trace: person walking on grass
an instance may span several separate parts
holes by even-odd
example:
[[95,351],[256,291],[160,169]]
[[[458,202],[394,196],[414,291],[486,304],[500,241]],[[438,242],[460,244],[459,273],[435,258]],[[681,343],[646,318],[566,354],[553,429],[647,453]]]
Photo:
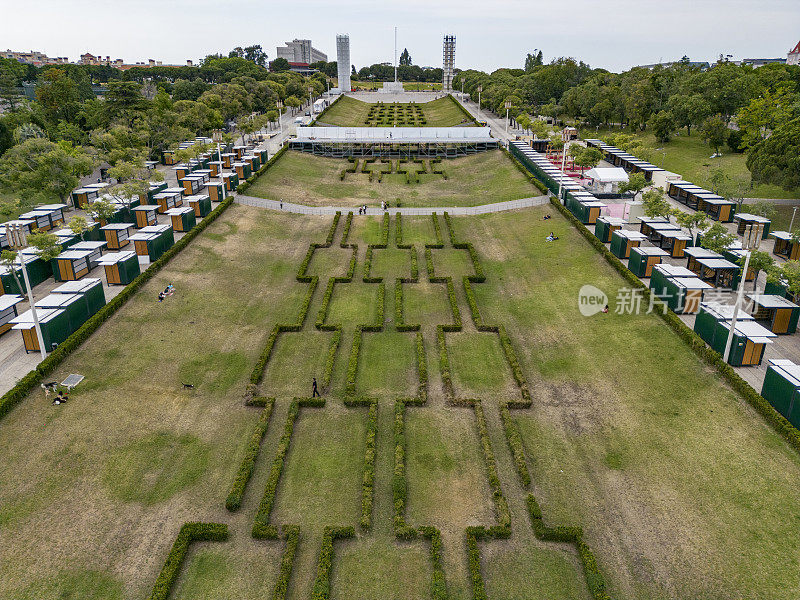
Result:
[[320,397],[319,391],[318,390],[318,386],[316,378],[312,378],[312,397]]

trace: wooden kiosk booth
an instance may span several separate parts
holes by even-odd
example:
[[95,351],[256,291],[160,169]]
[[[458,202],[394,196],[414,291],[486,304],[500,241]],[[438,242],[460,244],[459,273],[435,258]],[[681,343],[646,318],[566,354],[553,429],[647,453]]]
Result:
[[99,263],[104,268],[108,285],[126,285],[132,281],[141,273],[138,256],[134,251],[123,251],[119,252],[108,253],[102,257]]

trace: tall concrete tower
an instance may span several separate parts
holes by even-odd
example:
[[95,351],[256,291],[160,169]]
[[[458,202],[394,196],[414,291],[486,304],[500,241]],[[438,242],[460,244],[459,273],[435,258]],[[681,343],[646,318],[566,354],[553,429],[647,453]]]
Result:
[[336,35],[337,61],[338,89],[343,93],[351,91],[351,82],[350,78],[351,72],[351,66],[349,42],[349,35],[346,34]]
[[454,74],[455,54],[455,45],[456,39],[454,35],[444,35],[443,52],[443,92],[452,92],[452,86]]

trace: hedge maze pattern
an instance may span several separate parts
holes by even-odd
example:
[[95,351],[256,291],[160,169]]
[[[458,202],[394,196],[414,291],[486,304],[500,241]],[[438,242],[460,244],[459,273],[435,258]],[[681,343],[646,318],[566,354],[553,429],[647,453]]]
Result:
[[339,174],[339,180],[345,181],[349,178],[364,176],[370,182],[382,183],[385,175],[393,174],[404,177],[405,183],[410,185],[422,182],[421,175],[425,175],[427,180],[434,176],[443,180],[447,180],[448,176],[444,168],[442,159],[416,159],[410,160],[366,158],[362,159],[351,157],[347,159],[349,164]]
[[[250,490],[249,494],[261,495],[249,534],[254,538],[283,543],[283,553],[274,589],[263,591],[275,600],[284,600],[292,586],[292,576],[299,540],[310,533],[300,523],[275,523],[272,516],[297,424],[307,410],[327,410],[341,399],[347,410],[360,410],[366,419],[359,523],[328,523],[324,528],[316,568],[316,575],[310,588],[312,600],[325,600],[330,597],[335,554],[338,540],[372,535],[376,453],[391,453],[393,464],[391,477],[392,529],[398,543],[416,538],[427,544],[432,574],[429,590],[433,600],[449,598],[443,553],[443,537],[436,523],[410,523],[407,516],[408,493],[406,419],[409,410],[425,410],[429,403],[428,353],[436,356],[444,400],[450,407],[471,412],[495,514],[491,522],[465,528],[464,536],[473,599],[487,599],[481,563],[481,546],[512,536],[512,529],[529,525],[514,521],[505,492],[511,486],[524,503],[532,532],[539,540],[571,545],[583,567],[587,587],[594,599],[609,599],[603,577],[579,526],[549,526],[531,489],[532,480],[521,436],[510,411],[529,409],[535,400],[521,367],[512,340],[504,326],[485,322],[474,289],[487,279],[473,243],[459,239],[448,214],[431,216],[431,239],[419,247],[405,241],[402,215],[394,215],[394,237],[390,240],[391,219],[388,212],[383,214],[378,242],[365,246],[360,280],[356,276],[360,246],[350,238],[354,214],[334,216],[325,241],[311,243],[296,273],[296,283],[306,286],[294,321],[277,324],[270,330],[244,394],[244,404],[260,412],[224,504],[231,513],[239,511],[255,468],[269,469],[264,490]],[[516,398],[484,403],[481,399],[456,394],[448,349],[448,335],[464,331],[496,337],[516,386]],[[280,336],[315,330],[332,334],[321,377],[321,398],[279,398],[262,384]],[[391,331],[412,336],[416,370],[416,393],[380,399],[366,395],[359,389],[359,367],[365,337]],[[220,523],[186,523],[180,530],[149,598],[166,600],[179,575],[191,543],[198,541],[227,541],[228,525]],[[447,322],[436,324],[406,322],[405,291],[420,284],[420,256],[424,256],[423,279],[446,294],[450,315]],[[330,309],[333,298],[363,284],[375,290],[374,312],[358,323],[332,322]],[[314,255],[331,251],[339,234],[338,248],[351,251],[346,274],[329,277],[320,296],[320,276],[308,274]],[[490,434],[490,423],[499,423],[517,474],[516,481],[502,481]],[[435,269],[438,252],[462,252],[472,270],[459,281]],[[375,272],[376,258],[386,251],[407,253],[407,267],[391,283]],[[273,457],[258,459],[268,429],[282,426],[273,414],[281,401],[289,405]],[[377,448],[378,418],[381,411],[393,411],[391,430],[392,448]],[[328,398],[335,365],[346,360],[343,393]],[[460,286],[472,319],[463,322],[457,290]],[[394,311],[385,311],[386,288],[394,289]],[[319,307],[312,327],[307,316],[316,297]],[[352,335],[346,357],[340,349],[342,337]]]
[[421,106],[415,103],[388,103],[378,102],[371,105],[367,116],[364,123],[366,126],[391,127],[401,127],[405,126],[414,127],[426,126],[427,122]]

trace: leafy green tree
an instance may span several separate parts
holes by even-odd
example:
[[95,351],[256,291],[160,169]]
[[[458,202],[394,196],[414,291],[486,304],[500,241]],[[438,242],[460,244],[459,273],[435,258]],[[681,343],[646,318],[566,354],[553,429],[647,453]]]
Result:
[[67,224],[67,227],[72,231],[74,235],[78,236],[82,240],[84,239],[84,235],[88,228],[88,222],[86,218],[82,216],[77,215],[73,216]]
[[581,168],[581,175],[583,175],[585,169],[590,169],[595,167],[603,158],[602,152],[596,148],[585,147],[575,144],[570,146],[570,155],[572,156],[574,164]]
[[653,115],[650,119],[649,124],[657,141],[664,143],[669,142],[671,136],[675,129],[675,123],[674,118],[671,112],[663,110]]
[[68,142],[53,143],[48,140],[36,138],[27,140],[6,152],[0,160],[0,180],[24,199],[30,201],[47,201],[56,197],[63,203],[68,199],[70,192],[78,186],[81,177],[91,174],[95,165],[95,160],[84,148],[74,146]]
[[529,129],[534,137],[540,139],[547,139],[549,135],[549,128],[545,122],[540,119],[531,119]]
[[754,182],[776,184],[788,190],[800,188],[800,133],[800,118],[797,118],[776,130],[769,138],[755,145],[751,150],[746,160],[746,164],[751,173]]
[[12,59],[0,58],[0,100],[7,104],[12,113],[22,101],[22,95],[20,94],[19,87],[25,74],[25,67],[16,60]]
[[117,211],[117,206],[105,197],[101,197],[93,202],[90,206],[88,211],[92,218],[102,224],[107,224]]
[[620,194],[633,193],[633,199],[635,202],[637,195],[649,185],[643,173],[634,173],[629,176],[629,180],[620,184],[619,189]]
[[665,218],[668,220],[677,214],[670,203],[665,199],[661,188],[652,188],[644,192],[643,197],[643,209],[646,216],[652,218]]
[[253,45],[243,48],[243,57],[247,60],[252,62],[262,67],[266,67],[267,61],[267,55],[260,44]]
[[77,83],[67,75],[65,71],[59,68],[45,70],[40,76],[36,91],[36,98],[45,118],[54,123],[60,120],[72,121],[76,116],[80,108],[80,92]]
[[399,65],[404,66],[412,66],[412,59],[406,47],[404,49],[400,56],[399,61]]
[[702,123],[711,114],[711,108],[708,102],[699,94],[688,95],[680,94],[675,94],[669,98],[667,104],[668,110],[672,113],[677,127],[686,127],[687,131],[687,135],[691,136],[691,127]]
[[708,217],[705,212],[697,211],[689,213],[684,211],[678,210],[675,215],[676,217],[676,223],[683,228],[687,228],[693,241],[695,238],[695,231],[703,231],[708,225]]
[[724,144],[727,137],[728,128],[722,116],[718,115],[714,115],[705,120],[701,128],[701,133],[702,137],[714,150],[715,154],[719,154],[721,148]]
[[702,247],[720,254],[736,241],[736,236],[732,234],[719,222],[715,222],[703,234],[701,242]]
[[748,213],[760,216],[771,220],[774,220],[777,214],[777,209],[773,203],[765,200],[759,200],[748,206]]
[[[161,171],[148,169],[144,164],[144,160],[141,156],[134,160],[121,162],[108,170],[108,176],[118,181],[115,185],[110,187],[107,191],[110,196],[127,204],[128,209],[132,208],[133,202],[149,191],[149,185],[151,181],[163,181],[164,176]],[[196,152],[204,145],[194,144],[191,148],[197,147]]]
[[16,128],[13,135],[15,143],[19,144],[29,139],[40,138],[47,138],[46,132],[39,126],[33,123],[24,123]]
[[[757,290],[757,283],[760,272],[764,271],[769,273],[774,266],[775,262],[771,255],[765,251],[753,250],[749,261],[748,270],[754,272],[754,278],[753,289]],[[740,267],[744,268],[744,264],[746,257],[742,256],[737,262]]]
[[765,89],[759,97],[753,99],[737,113],[737,124],[744,134],[742,143],[747,147],[751,147],[768,138],[770,134],[787,124],[794,117],[798,115],[796,109],[800,100],[800,95],[785,86],[781,86],[777,91]]
[[48,263],[62,252],[62,248],[58,243],[58,236],[52,233],[38,231],[30,234],[27,238],[28,244],[36,250],[36,254],[44,261]]
[[800,261],[794,260],[789,260],[780,267],[780,279],[786,283],[787,290],[791,296],[796,298],[800,293]]
[[18,289],[25,298],[27,298],[26,288],[23,284],[19,277],[17,267],[18,265],[17,260],[17,252],[12,250],[5,249],[0,252],[0,265],[9,271],[14,279]]
[[270,64],[270,69],[275,72],[284,72],[290,70],[290,66],[288,60],[279,57],[273,60]]

